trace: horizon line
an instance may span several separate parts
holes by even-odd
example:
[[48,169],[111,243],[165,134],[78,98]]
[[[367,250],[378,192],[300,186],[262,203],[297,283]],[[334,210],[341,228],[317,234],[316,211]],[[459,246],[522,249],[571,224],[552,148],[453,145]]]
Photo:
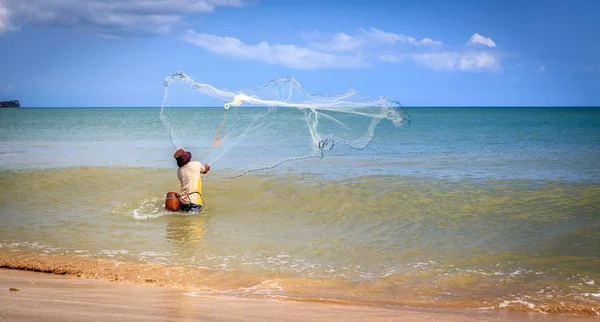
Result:
[[[467,105],[437,106],[433,105],[415,106],[408,106],[402,105],[395,108],[600,108],[600,105],[526,105]],[[158,109],[163,107],[159,106],[21,106],[19,107],[1,107],[0,109],[74,109],[97,108],[156,108]],[[224,109],[224,106],[169,106],[166,108],[219,108]],[[270,108],[265,106],[246,106],[244,107],[233,107],[236,108]],[[281,108],[291,108],[289,107],[278,107]],[[377,108],[379,106],[373,106],[373,108]]]

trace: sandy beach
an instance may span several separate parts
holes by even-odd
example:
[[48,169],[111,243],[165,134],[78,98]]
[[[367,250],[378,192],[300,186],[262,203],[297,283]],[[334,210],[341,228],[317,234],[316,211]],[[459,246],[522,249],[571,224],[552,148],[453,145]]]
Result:
[[245,299],[192,294],[182,289],[126,284],[61,275],[9,269],[0,269],[0,321],[31,321],[35,320],[54,321],[183,321],[191,320],[200,321],[410,321],[572,321],[597,320],[597,318],[585,318],[545,315],[519,312],[470,310],[466,311],[436,310],[424,310],[408,308],[388,308],[299,302],[273,299]]

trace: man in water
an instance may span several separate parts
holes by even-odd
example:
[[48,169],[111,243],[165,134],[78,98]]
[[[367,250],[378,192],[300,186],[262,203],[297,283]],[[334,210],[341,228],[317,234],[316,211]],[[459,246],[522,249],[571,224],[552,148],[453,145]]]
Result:
[[179,149],[175,152],[174,157],[177,162],[178,167],[177,174],[181,184],[181,196],[179,197],[180,203],[180,210],[185,211],[189,211],[193,209],[199,209],[202,207],[201,202],[199,202],[201,195],[199,191],[199,186],[202,174],[206,174],[210,170],[210,166],[208,164],[204,165],[197,161],[191,161],[192,158],[191,153],[182,149]]

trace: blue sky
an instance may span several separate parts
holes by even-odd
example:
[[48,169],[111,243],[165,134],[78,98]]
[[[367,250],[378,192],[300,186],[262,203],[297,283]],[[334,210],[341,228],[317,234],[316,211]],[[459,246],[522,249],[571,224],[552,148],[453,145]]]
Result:
[[[160,106],[163,95],[163,80],[172,73],[182,71],[200,82],[233,90],[255,87],[275,78],[293,76],[308,92],[324,94],[354,89],[374,98],[386,96],[407,106],[599,106],[600,99],[600,1],[593,0],[379,1],[177,0],[0,0],[0,100],[19,99],[25,107]],[[189,104],[203,104],[198,98]]]

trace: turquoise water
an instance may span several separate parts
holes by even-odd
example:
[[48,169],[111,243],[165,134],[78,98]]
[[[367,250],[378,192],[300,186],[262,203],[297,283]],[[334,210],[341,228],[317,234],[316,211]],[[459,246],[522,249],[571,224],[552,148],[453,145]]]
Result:
[[[374,141],[364,151],[355,151],[342,146],[331,151],[325,150],[326,158],[304,169],[294,165],[300,171],[337,173],[348,170],[344,163],[358,162],[363,174],[398,174],[432,178],[541,179],[545,180],[598,181],[600,174],[599,144],[600,140],[600,111],[595,108],[422,108],[409,110],[413,124],[396,128],[389,122],[382,121],[378,127]],[[159,119],[160,110],[153,108],[96,109],[2,109],[4,137],[0,165],[3,169],[43,168],[58,166],[134,166],[169,169],[173,167],[172,156],[173,146],[169,140],[168,132]],[[255,158],[266,153],[275,160],[270,165],[290,157],[315,155],[310,148],[311,140],[300,112],[286,109],[271,117],[281,121],[258,139],[250,137],[222,156],[208,155],[200,160],[222,169],[234,169],[247,166],[248,158]],[[173,109],[176,130],[182,133],[181,146],[198,154],[207,150],[223,117],[224,110],[220,108],[203,108],[199,109]],[[235,115],[239,119],[250,119],[252,115],[262,113],[262,109],[254,109]],[[236,119],[229,114],[230,127],[236,127]],[[273,144],[274,138],[278,138],[280,145]],[[255,148],[260,145],[269,147],[265,149]]]
[[[168,109],[168,118],[176,133],[174,141],[191,150],[200,161],[211,164],[211,172],[204,177],[204,211],[195,215],[174,215],[163,210],[165,193],[177,188],[176,166],[172,156],[175,149],[156,108],[0,109],[2,143],[0,151],[0,223],[0,256],[23,252],[93,259],[112,259],[136,264],[152,263],[201,271],[206,280],[194,281],[223,294],[334,299],[395,305],[458,306],[592,314],[600,309],[600,108],[406,108],[412,123],[399,127],[381,119],[373,140],[364,150],[354,150],[340,145],[317,158],[301,111],[280,109],[260,119],[264,126],[247,133],[246,140],[233,144],[210,148],[225,115],[222,108]],[[227,127],[232,133],[268,109],[231,110],[227,114]],[[366,126],[357,118],[340,115],[349,136]],[[307,158],[232,178],[235,174],[303,156]],[[330,125],[323,123],[324,134]]]

